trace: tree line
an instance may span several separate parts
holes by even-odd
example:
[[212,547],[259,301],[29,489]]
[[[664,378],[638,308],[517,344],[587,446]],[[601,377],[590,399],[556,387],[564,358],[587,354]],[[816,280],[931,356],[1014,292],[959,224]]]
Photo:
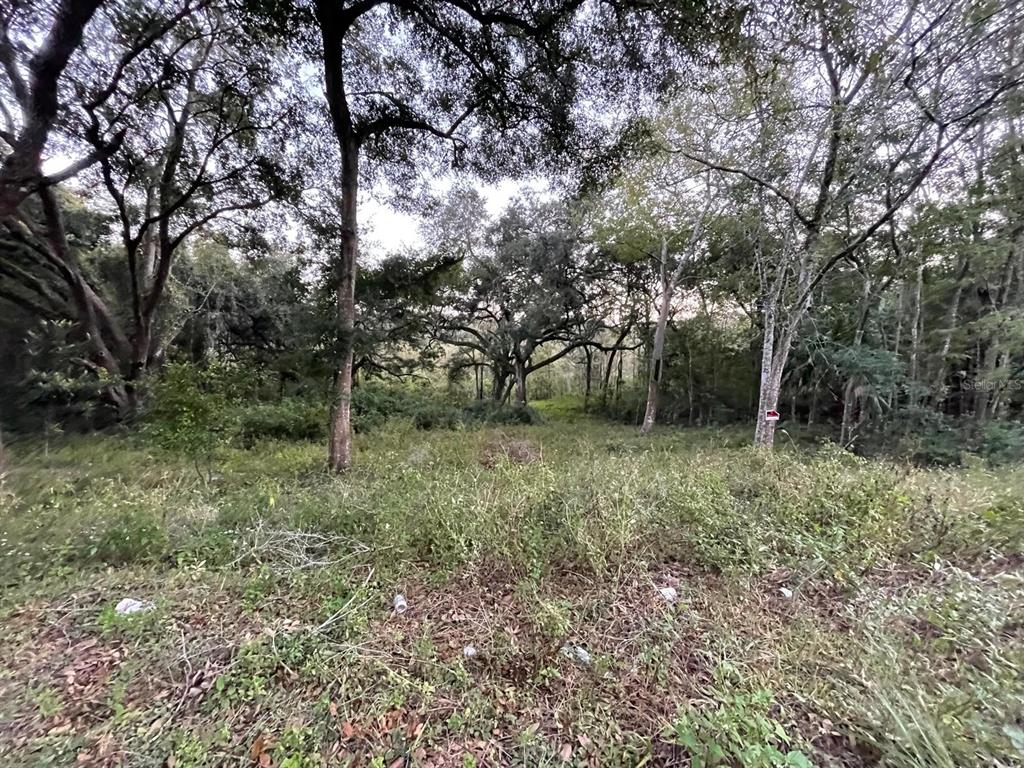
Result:
[[[60,1],[6,4],[1,27],[0,295],[8,389],[91,403],[107,419],[130,423],[145,408],[147,387],[169,359],[233,358],[276,371],[280,378],[331,382],[330,466],[338,471],[352,464],[352,385],[367,376],[409,377],[442,367],[453,381],[471,377],[474,397],[527,406],[531,377],[577,361],[605,407],[626,358],[638,363],[644,433],[685,399],[686,420],[753,420],[755,443],[772,446],[777,422],[765,415],[836,424],[838,441],[851,447],[871,432],[951,419],[978,426],[1019,416],[1024,267],[1020,7],[974,0],[756,4],[560,0],[507,4],[480,0]],[[421,244],[396,254],[360,242],[360,201],[377,195],[423,218]],[[508,176],[547,178],[547,193],[520,196],[495,215],[476,186]]]

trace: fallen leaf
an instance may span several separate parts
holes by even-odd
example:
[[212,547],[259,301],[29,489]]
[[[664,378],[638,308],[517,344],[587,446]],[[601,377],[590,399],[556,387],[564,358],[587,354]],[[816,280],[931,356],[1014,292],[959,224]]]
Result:
[[254,761],[260,760],[262,756],[266,751],[266,742],[264,734],[262,732],[255,740],[250,749],[250,758]]
[[561,762],[569,762],[572,756],[573,750],[571,743],[567,743],[562,746],[559,755]]

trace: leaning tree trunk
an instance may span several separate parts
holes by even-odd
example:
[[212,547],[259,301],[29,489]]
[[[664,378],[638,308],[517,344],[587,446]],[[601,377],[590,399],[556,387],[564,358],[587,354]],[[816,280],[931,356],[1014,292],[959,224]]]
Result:
[[335,471],[343,471],[352,465],[351,404],[355,315],[355,285],[358,248],[357,224],[358,162],[358,145],[354,137],[349,136],[343,143],[341,193],[341,251],[338,265],[336,294],[339,338],[339,362],[329,448],[329,467]]
[[603,373],[603,380],[601,386],[601,403],[602,409],[607,403],[607,396],[617,355],[618,355],[621,362],[621,352],[620,348],[625,339],[628,334],[631,324],[626,324],[620,331],[615,343],[609,353]]

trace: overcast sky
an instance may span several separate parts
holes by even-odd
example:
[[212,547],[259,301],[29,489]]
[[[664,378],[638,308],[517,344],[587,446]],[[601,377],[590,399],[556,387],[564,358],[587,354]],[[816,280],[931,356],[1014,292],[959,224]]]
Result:
[[[421,217],[397,210],[381,200],[386,196],[371,191],[360,199],[359,216],[360,238],[365,242],[376,246],[384,253],[416,247],[423,244],[420,228]],[[485,199],[489,216],[496,216],[508,206],[511,200],[521,193],[527,191],[539,192],[549,188],[549,183],[542,179],[535,178],[528,180],[506,180],[492,184],[477,183],[476,188]],[[455,177],[439,180],[434,186],[436,192],[443,193],[453,186]]]

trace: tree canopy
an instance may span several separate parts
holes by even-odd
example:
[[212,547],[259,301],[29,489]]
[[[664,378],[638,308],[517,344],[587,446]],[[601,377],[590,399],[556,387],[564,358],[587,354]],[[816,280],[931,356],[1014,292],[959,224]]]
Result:
[[[170,360],[205,365],[226,360],[274,373],[281,386],[331,400],[331,467],[350,466],[352,389],[374,376],[458,383],[473,370],[472,398],[529,405],[530,389],[600,391],[598,407],[650,430],[658,420],[749,420],[759,444],[772,445],[777,420],[831,426],[843,446],[905,438],[908,424],[982,425],[1019,416],[1024,263],[1020,9],[1015,3],[920,2],[754,4],[555,0],[510,5],[477,0],[420,3],[391,0],[92,2],[56,1],[5,5],[1,30],[0,303],[12,393],[102,423],[135,421],[146,411],[148,392]],[[379,243],[391,217],[420,222],[401,248]]]

